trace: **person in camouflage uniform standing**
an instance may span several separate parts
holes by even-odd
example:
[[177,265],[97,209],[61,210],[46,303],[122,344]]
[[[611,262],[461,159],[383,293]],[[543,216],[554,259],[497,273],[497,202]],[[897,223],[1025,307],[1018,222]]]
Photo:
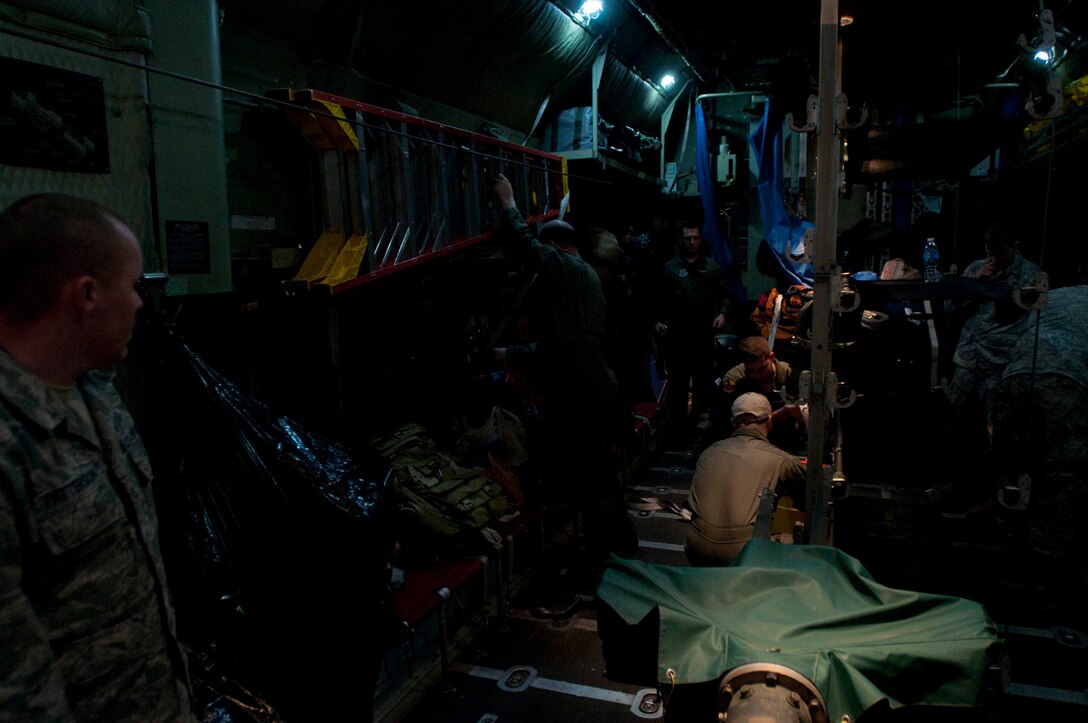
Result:
[[124,359],[141,300],[134,287],[142,272],[141,247],[130,229],[107,209],[81,198],[41,193],[16,202],[0,215],[0,448],[0,720],[99,721],[193,721],[184,653],[178,644],[159,543],[148,455],[106,368]]
[[[1031,566],[1054,579],[1072,582],[1074,594],[1088,591],[1088,539],[1083,522],[1088,514],[1088,419],[1083,411],[1088,407],[1088,337],[1083,330],[1083,320],[1088,314],[1088,284],[1055,289],[1048,294],[1047,305],[1031,313],[1001,378],[1002,392],[995,407],[995,447],[1001,458],[998,467],[1013,477],[1004,481],[1013,485],[1020,474],[1027,473],[1031,480],[1027,511],[1027,545],[1041,561]],[[1083,605],[1083,596],[1077,596],[1075,605]]]

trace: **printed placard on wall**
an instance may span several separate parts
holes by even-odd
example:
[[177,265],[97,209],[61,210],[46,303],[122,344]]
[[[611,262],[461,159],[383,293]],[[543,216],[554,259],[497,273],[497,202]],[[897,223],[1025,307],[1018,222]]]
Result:
[[0,58],[0,164],[71,172],[106,173],[110,172],[108,139],[103,81],[99,78],[45,65],[7,58]]
[[168,274],[206,274],[211,272],[211,263],[209,225],[207,221],[191,221],[165,220],[165,228]]

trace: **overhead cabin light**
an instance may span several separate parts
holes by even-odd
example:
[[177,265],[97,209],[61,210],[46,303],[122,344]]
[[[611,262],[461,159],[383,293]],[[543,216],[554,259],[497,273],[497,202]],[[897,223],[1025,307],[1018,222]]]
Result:
[[1046,49],[1040,49],[1033,55],[1034,59],[1044,65],[1048,64],[1051,59],[1051,53]]
[[603,10],[603,3],[599,0],[585,0],[579,11],[592,19],[596,19]]
[[660,81],[660,85],[662,89],[667,89],[676,83],[676,78],[671,74],[665,74]]
[[845,14],[840,17],[840,27],[846,27],[852,25],[854,22],[854,16]]
[[589,21],[597,19],[603,10],[603,4],[601,0],[586,0],[578,11],[574,14],[576,19],[583,24],[588,24]]

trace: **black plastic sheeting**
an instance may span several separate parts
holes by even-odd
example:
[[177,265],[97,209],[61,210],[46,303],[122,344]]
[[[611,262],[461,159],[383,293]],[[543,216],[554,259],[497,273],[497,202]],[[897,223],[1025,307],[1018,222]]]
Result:
[[250,396],[198,356],[177,335],[164,328],[150,332],[148,428],[144,433],[153,462],[165,561],[178,615],[179,638],[193,649],[190,669],[206,721],[245,721],[310,720],[369,719],[378,672],[393,627],[387,565],[394,543],[385,504],[389,468],[364,469],[346,447],[306,429]]

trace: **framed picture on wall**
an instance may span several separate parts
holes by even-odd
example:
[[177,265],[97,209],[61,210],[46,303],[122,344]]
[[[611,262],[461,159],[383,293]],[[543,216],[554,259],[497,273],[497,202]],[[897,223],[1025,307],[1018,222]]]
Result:
[[84,173],[110,173],[108,138],[103,80],[99,78],[46,65],[8,58],[0,58],[0,164]]

